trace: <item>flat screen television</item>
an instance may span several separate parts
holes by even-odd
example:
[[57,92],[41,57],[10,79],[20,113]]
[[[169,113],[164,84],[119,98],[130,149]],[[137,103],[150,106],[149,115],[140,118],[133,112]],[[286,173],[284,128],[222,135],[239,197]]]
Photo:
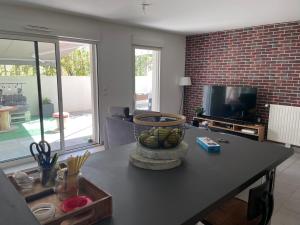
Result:
[[203,101],[204,115],[210,117],[241,121],[250,122],[256,122],[256,109],[257,89],[250,87],[242,87],[220,86],[212,86],[208,85],[204,86],[203,93]]

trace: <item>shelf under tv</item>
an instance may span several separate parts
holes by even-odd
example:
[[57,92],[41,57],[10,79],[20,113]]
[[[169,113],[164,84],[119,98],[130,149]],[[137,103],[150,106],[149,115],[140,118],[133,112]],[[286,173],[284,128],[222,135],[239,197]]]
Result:
[[233,133],[237,133],[256,137],[259,141],[264,141],[265,133],[265,126],[261,124],[247,124],[239,123],[236,121],[233,122],[223,121],[219,119],[213,119],[205,117],[194,117],[194,120],[198,120],[200,122],[198,123],[206,122],[208,123],[208,127],[210,128],[214,128],[220,130],[229,131]]

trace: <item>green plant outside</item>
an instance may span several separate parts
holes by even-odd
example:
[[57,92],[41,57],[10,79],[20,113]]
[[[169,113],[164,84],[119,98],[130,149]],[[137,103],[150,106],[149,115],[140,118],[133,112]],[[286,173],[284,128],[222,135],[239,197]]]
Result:
[[[84,49],[76,49],[69,54],[61,57],[61,61],[62,75],[65,76],[89,76],[91,72],[90,54],[88,50]],[[36,71],[35,66],[31,65],[0,65],[0,76],[36,76]],[[153,58],[152,54],[146,54],[142,55],[135,56],[135,76],[146,76],[148,71],[152,71],[152,64]],[[42,75],[51,76],[56,76],[56,69],[54,65],[49,65],[41,64],[40,69]]]
[[153,63],[152,64],[153,58],[152,54],[145,54],[143,55],[139,55],[135,56],[135,76],[146,76],[148,71],[151,71]]
[[42,104],[51,104],[52,102],[49,98],[45,97],[42,101]]
[[[62,75],[65,76],[89,76],[91,72],[90,54],[87,49],[77,49],[66,55],[61,57],[61,61]],[[0,76],[36,76],[36,70],[35,66],[31,65],[0,65]],[[56,76],[56,67],[53,65],[42,64],[41,62],[40,69],[42,75],[51,76]]]

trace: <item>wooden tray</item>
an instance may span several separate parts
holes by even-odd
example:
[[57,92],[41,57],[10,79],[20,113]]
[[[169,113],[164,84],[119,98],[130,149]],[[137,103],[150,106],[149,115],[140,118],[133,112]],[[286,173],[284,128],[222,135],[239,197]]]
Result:
[[[92,203],[82,208],[76,209],[71,212],[65,213],[60,210],[60,206],[61,202],[55,193],[47,196],[27,203],[29,208],[31,208],[40,203],[53,203],[56,208],[55,218],[45,221],[41,222],[42,225],[90,225],[112,216],[112,195],[108,194],[87,180],[82,176],[79,181],[79,194],[89,196],[93,201]],[[22,192],[12,176],[8,177],[15,187],[25,199],[48,189],[43,187],[40,183],[39,178],[36,178],[32,191],[24,193]],[[26,172],[30,175],[34,175],[37,171]]]

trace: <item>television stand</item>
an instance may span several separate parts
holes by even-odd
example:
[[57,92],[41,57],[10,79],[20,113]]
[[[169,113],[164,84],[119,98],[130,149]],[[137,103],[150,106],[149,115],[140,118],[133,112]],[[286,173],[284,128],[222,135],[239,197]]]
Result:
[[265,126],[260,124],[252,124],[254,125],[240,123],[236,122],[237,121],[233,122],[224,121],[216,119],[212,119],[205,117],[194,117],[193,119],[198,121],[201,125],[202,122],[207,122],[209,128],[212,128],[220,130],[227,131],[234,133],[243,134],[247,136],[257,137],[258,142],[259,141],[264,141],[265,135]]

